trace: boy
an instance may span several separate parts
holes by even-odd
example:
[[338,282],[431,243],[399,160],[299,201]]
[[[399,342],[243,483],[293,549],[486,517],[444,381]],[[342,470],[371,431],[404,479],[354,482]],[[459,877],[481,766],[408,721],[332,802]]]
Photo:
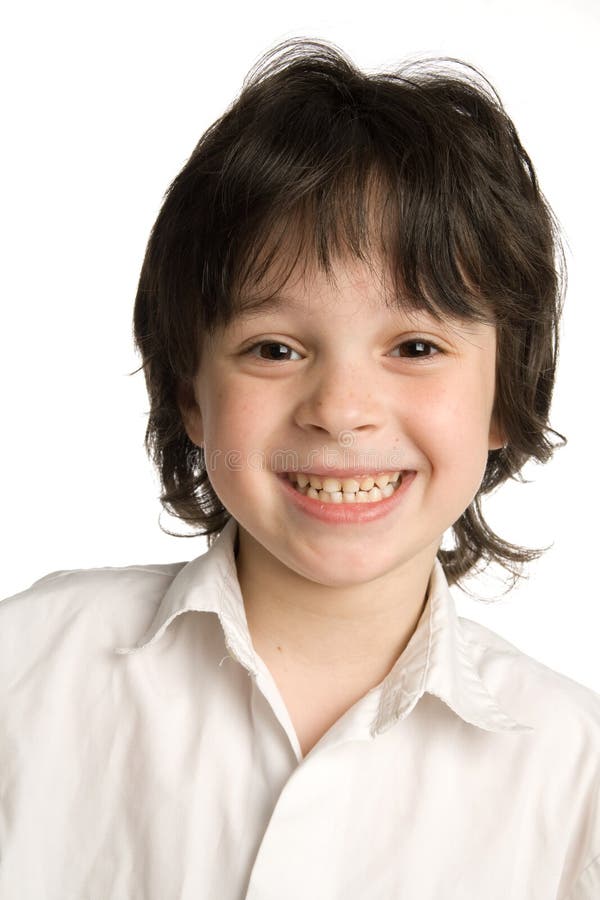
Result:
[[[149,242],[135,305],[134,324],[151,402],[146,442],[162,477],[164,506],[208,537],[209,551],[188,563],[52,573],[0,605],[0,689],[2,693],[0,897],[13,898],[181,898],[477,900],[580,900],[600,897],[600,697],[535,661],[483,626],[457,617],[449,589],[482,562],[496,561],[517,577],[520,565],[540,554],[496,536],[482,517],[481,497],[517,473],[530,456],[545,463],[555,450],[547,435],[561,310],[560,245],[529,159],[493,90],[468,67],[407,67],[396,75],[367,76],[333,47],[317,42],[290,42],[262,61],[229,111],[207,131],[167,194]],[[455,546],[440,548],[448,528]]]

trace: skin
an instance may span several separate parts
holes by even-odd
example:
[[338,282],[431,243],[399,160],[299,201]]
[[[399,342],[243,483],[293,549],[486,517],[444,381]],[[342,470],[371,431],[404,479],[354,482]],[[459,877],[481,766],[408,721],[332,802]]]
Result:
[[[381,277],[358,260],[344,259],[335,264],[333,281],[317,270],[290,280],[283,290],[287,303],[279,310],[236,321],[203,348],[202,361],[193,384],[193,401],[179,404],[189,438],[204,448],[215,493],[239,524],[238,576],[254,647],[273,673],[307,749],[340,713],[385,677],[410,639],[424,607],[430,575],[444,532],[457,520],[475,496],[484,474],[488,451],[504,444],[492,418],[495,378],[496,333],[492,325],[450,322],[441,325],[424,313],[408,315],[383,305]],[[413,469],[418,473],[401,504],[389,515],[375,522],[340,526],[310,518],[290,504],[270,466],[280,450],[295,451],[297,466],[279,462],[279,469],[295,468],[312,458],[342,467],[367,460],[394,461],[394,465],[364,466],[369,471]],[[323,699],[321,712],[308,721],[307,703],[317,689]],[[265,347],[243,352],[260,340],[286,344],[275,357]],[[421,358],[415,358],[415,344],[405,343],[418,338],[435,344],[419,345]],[[352,445],[340,445],[340,433],[351,433]],[[227,464],[226,452],[237,451],[236,464]]]

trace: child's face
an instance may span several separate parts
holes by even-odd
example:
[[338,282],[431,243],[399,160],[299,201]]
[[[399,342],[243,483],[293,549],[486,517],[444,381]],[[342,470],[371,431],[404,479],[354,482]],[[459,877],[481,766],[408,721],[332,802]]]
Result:
[[[489,325],[454,322],[441,326],[423,312],[411,318],[382,304],[380,281],[361,263],[352,259],[334,267],[335,287],[320,270],[304,279],[291,279],[282,291],[282,308],[235,321],[206,348],[193,386],[198,406],[184,414],[188,434],[194,443],[204,445],[210,481],[220,500],[247,533],[280,564],[313,581],[332,587],[366,583],[411,562],[431,566],[444,532],[459,518],[476,494],[485,470],[488,451],[502,445],[501,437],[491,425],[495,380],[496,329]],[[409,469],[417,472],[401,500],[387,515],[370,522],[336,524],[311,517],[292,502],[279,477],[281,470],[329,466],[345,469],[368,461],[362,469],[370,472]],[[268,346],[249,349],[263,340]]]

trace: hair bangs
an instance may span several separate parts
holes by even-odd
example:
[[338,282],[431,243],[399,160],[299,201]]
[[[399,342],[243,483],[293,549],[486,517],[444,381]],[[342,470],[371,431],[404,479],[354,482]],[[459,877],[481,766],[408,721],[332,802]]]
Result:
[[249,314],[267,307],[292,279],[310,277],[311,272],[321,270],[334,282],[334,265],[350,257],[362,261],[380,282],[382,303],[407,315],[424,311],[441,321],[449,320],[494,322],[494,311],[477,288],[477,272],[468,270],[465,254],[450,239],[440,247],[430,245],[428,228],[420,230],[410,226],[411,209],[418,204],[412,183],[403,184],[398,172],[373,162],[369,168],[357,162],[336,177],[301,196],[291,208],[283,196],[252,223],[252,227],[244,226],[245,243],[237,249],[238,264],[232,274],[230,315]]

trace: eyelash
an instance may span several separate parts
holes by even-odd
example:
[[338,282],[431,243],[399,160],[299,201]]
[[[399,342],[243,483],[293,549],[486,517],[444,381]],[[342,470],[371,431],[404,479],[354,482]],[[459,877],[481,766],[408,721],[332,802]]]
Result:
[[[415,338],[396,345],[395,349],[409,345],[421,344],[436,350],[436,354],[424,356],[416,356],[400,357],[418,361],[433,359],[435,355],[445,352],[439,346],[431,341],[420,338]],[[282,341],[272,340],[264,340],[254,344],[243,351],[243,355],[251,355],[255,349],[266,345],[273,345],[286,347],[293,352],[299,352],[294,350]],[[291,361],[286,359],[280,360],[270,360],[259,357],[255,357],[262,362],[270,363],[285,362]]]

